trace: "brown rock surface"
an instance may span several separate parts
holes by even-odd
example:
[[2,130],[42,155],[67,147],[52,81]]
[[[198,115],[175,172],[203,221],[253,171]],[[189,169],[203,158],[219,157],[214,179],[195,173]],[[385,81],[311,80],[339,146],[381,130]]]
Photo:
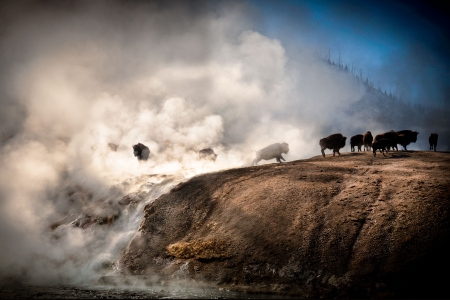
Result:
[[121,260],[122,269],[136,275],[148,275],[208,282],[231,289],[292,294],[302,297],[378,297],[450,298],[450,293],[446,287],[449,263],[450,153],[418,152],[390,152],[387,157],[373,157],[371,152],[322,157],[318,156],[304,160],[228,170],[198,176],[180,184],[145,207],[144,217],[138,233],[125,250]]

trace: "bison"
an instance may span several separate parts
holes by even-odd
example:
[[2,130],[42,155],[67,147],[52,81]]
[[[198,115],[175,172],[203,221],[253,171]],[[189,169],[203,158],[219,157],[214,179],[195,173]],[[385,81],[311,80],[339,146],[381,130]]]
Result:
[[202,159],[209,159],[213,161],[215,161],[217,157],[217,155],[212,149],[208,148],[207,149],[203,149],[199,151],[199,158]]
[[373,141],[373,137],[370,131],[367,131],[364,135],[363,137],[364,151],[372,149],[371,148],[371,146]]
[[252,163],[252,165],[257,165],[258,162],[263,159],[265,160],[269,160],[275,158],[280,164],[282,160],[286,160],[282,157],[282,153],[288,153],[289,149],[289,145],[287,143],[283,142],[284,143],[275,143],[268,146],[258,151],[256,151],[256,156]]
[[397,144],[401,144],[403,141],[404,136],[403,135],[398,133],[393,130],[391,130],[391,131],[376,135],[374,139],[374,141],[376,141],[382,139],[386,139],[390,141],[386,144],[387,149],[389,150],[390,147],[395,148],[397,152],[398,151],[398,147]]
[[438,140],[438,134],[436,133],[432,133],[429,138],[430,150],[432,150],[436,151],[437,144]]
[[404,136],[403,140],[398,144],[401,144],[403,146],[405,151],[407,151],[407,147],[406,146],[413,142],[415,143],[417,140],[417,136],[419,133],[415,131],[407,130],[403,130],[396,132],[399,134],[405,135]]
[[340,156],[339,150],[345,146],[345,144],[347,137],[343,136],[341,133],[337,133],[329,136],[325,138],[320,139],[319,144],[321,147],[321,151],[324,158],[325,156],[324,149],[329,149],[333,150],[333,156],[335,156],[336,151]]
[[385,156],[384,152],[386,151],[387,153],[386,147],[387,147],[393,142],[389,140],[384,138],[382,138],[377,140],[372,143],[373,156],[375,157],[376,155],[376,151],[378,150]]
[[351,137],[350,142],[351,148],[351,152],[354,152],[355,150],[355,146],[359,147],[358,148],[358,151],[361,151],[361,146],[363,146],[363,136],[362,134],[358,134],[356,135]]
[[133,148],[134,156],[138,158],[138,160],[146,160],[149,158],[150,152],[149,148],[146,146],[140,143],[137,144],[132,146]]

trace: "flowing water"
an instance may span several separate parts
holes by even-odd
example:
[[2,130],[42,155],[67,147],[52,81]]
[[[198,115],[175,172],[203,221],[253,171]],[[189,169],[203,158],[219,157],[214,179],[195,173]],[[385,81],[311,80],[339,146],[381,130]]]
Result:
[[[118,286],[114,279],[120,277],[120,272],[118,264],[122,251],[132,239],[137,232],[143,217],[143,211],[145,206],[150,203],[182,181],[186,180],[186,176],[178,175],[158,175],[154,174],[131,177],[124,181],[115,183],[111,190],[121,190],[120,197],[111,200],[117,202],[127,197],[128,201],[121,211],[119,218],[109,225],[103,226],[95,223],[80,231],[74,224],[78,219],[71,222],[67,221],[54,231],[54,235],[60,237],[58,243],[64,243],[64,237],[73,236],[73,231],[78,232],[83,240],[82,247],[78,247],[79,252],[66,251],[58,263],[62,273],[70,266],[70,275],[60,283],[52,285],[47,282],[39,285],[5,284],[0,293],[0,298],[94,298],[175,299],[189,299],[193,298],[216,299],[270,299],[291,298],[286,296],[240,292],[209,286],[196,282],[171,281],[167,282],[155,279],[154,284],[140,280],[136,277],[126,278],[127,284]],[[113,278],[112,282],[107,282],[106,278]]]

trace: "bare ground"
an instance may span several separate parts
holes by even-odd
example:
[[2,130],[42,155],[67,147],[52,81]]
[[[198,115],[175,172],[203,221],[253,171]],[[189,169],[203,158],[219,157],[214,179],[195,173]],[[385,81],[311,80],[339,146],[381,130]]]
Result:
[[226,170],[221,172],[200,175],[180,184],[171,191],[146,206],[139,232],[124,252],[121,263],[124,273],[143,277],[177,279],[205,282],[218,286],[235,290],[295,295],[299,297],[418,298],[450,298],[446,273],[450,265],[449,253],[450,217],[450,153],[420,151],[390,152],[386,158],[379,154],[374,158],[370,152],[347,153],[334,157],[330,155],[285,163]]

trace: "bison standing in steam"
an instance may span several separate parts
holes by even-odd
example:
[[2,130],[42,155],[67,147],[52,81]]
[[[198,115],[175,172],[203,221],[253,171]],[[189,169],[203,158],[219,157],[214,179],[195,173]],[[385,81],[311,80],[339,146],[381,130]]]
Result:
[[407,151],[407,147],[406,146],[413,142],[415,143],[417,140],[417,136],[419,133],[415,131],[407,130],[401,130],[396,133],[404,135],[404,137],[400,143],[404,148],[405,151]]
[[363,144],[363,136],[362,134],[358,134],[356,135],[351,137],[350,142],[351,148],[351,152],[355,152],[355,146],[359,147],[358,148],[358,151],[361,151],[361,147]]
[[432,133],[429,138],[430,150],[432,150],[436,151],[437,144],[438,140],[438,134],[436,133]]
[[367,131],[364,135],[363,137],[364,151],[369,150],[370,150],[372,145],[373,139],[373,137],[370,131]]
[[149,148],[146,146],[140,143],[137,144],[132,146],[133,148],[134,156],[138,158],[138,160],[146,160],[149,158],[150,152]]
[[333,150],[333,155],[334,157],[336,152],[340,155],[339,149],[344,148],[347,137],[343,136],[341,133],[337,133],[329,136],[325,138],[320,139],[319,144],[321,147],[321,151],[324,158],[325,156],[324,149],[329,149]]
[[257,165],[258,162],[263,159],[265,160],[269,160],[275,158],[280,164],[282,160],[286,160],[282,157],[282,153],[288,153],[289,149],[289,145],[287,143],[283,142],[284,143],[275,143],[268,146],[258,151],[256,151],[256,156],[252,163],[252,165]]
[[207,149],[203,149],[199,151],[199,158],[202,159],[209,159],[213,161],[215,161],[217,157],[217,155],[212,149],[208,148]]

